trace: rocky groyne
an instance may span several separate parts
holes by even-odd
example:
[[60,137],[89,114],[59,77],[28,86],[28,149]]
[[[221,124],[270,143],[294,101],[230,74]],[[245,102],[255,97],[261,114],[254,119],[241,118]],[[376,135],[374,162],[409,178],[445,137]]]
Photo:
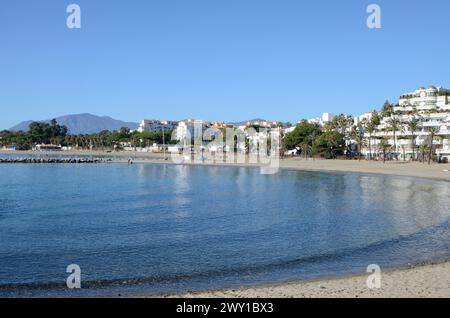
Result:
[[17,164],[21,163],[26,164],[95,164],[111,162],[113,159],[90,158],[0,158],[0,164]]

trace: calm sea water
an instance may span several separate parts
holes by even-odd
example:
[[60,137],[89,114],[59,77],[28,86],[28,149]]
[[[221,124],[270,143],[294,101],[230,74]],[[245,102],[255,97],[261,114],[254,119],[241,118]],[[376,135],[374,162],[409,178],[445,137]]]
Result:
[[[261,175],[258,169],[249,168],[158,165],[20,165],[0,165],[0,296],[108,296],[210,289],[315,278],[354,273],[365,273],[368,264],[378,264],[383,268],[450,258],[450,188],[447,182],[362,174],[283,171],[275,175]],[[66,289],[66,266],[78,263],[82,272],[82,290]]]

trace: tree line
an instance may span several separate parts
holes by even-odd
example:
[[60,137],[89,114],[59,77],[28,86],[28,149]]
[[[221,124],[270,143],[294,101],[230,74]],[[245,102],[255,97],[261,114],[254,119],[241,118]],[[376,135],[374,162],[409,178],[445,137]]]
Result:
[[[378,157],[386,160],[398,159],[399,153],[403,152],[404,161],[406,150],[404,144],[398,148],[398,140],[409,138],[412,152],[411,161],[418,160],[425,162],[437,161],[434,141],[437,137],[442,138],[438,133],[440,129],[436,127],[423,127],[421,115],[415,115],[407,121],[402,121],[393,110],[395,106],[386,101],[380,112],[374,110],[370,117],[364,119],[356,124],[352,116],[342,114],[333,118],[331,122],[327,123],[322,127],[314,123],[309,123],[305,120],[301,121],[296,127],[294,131],[283,137],[283,151],[293,149],[299,149],[301,154],[307,157],[319,156],[323,158],[332,159],[345,154],[351,157],[355,154],[361,160],[362,149],[367,149],[366,159],[373,160]],[[428,134],[427,142],[420,145],[416,145],[417,132],[422,128]],[[380,131],[379,126],[382,118],[387,118],[385,128]],[[390,132],[393,137],[381,136],[377,132]],[[405,136],[406,131],[409,135]]]
[[282,141],[282,151],[296,149],[298,155],[313,158],[317,156],[328,159],[333,159],[343,155],[347,145],[346,144],[347,128],[353,123],[353,119],[348,116],[342,115],[334,118],[332,122],[326,125],[323,130],[317,123],[310,123],[305,120],[301,121],[296,127],[295,130],[285,136]]
[[129,128],[124,127],[116,131],[111,131],[105,130],[98,133],[88,134],[70,134],[68,128],[63,125],[59,125],[54,118],[49,123],[41,122],[32,122],[29,126],[29,131],[7,131],[9,130],[0,131],[0,147],[14,148],[17,150],[31,150],[36,144],[47,144],[60,145],[64,147],[70,147],[81,150],[90,149],[105,150],[120,149],[124,144],[128,144],[134,147],[147,147],[153,145],[154,143],[159,144],[165,143],[169,144],[177,142],[171,140],[171,131],[165,132],[164,137],[162,132],[142,132],[135,131],[131,132]]

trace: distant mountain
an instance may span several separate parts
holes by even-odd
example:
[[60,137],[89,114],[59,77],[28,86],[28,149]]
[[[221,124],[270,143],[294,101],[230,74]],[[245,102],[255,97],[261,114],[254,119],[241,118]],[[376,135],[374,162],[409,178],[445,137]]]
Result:
[[[138,123],[120,121],[107,116],[98,116],[90,114],[84,113],[86,114],[67,115],[55,118],[57,120],[58,124],[67,126],[71,134],[86,134],[97,133],[104,130],[111,130],[109,131],[117,130],[123,127],[127,127],[131,129],[137,129],[139,125]],[[25,121],[9,129],[12,131],[28,131],[30,124],[34,121],[30,120],[31,121]],[[52,119],[41,121],[42,122],[49,122]]]

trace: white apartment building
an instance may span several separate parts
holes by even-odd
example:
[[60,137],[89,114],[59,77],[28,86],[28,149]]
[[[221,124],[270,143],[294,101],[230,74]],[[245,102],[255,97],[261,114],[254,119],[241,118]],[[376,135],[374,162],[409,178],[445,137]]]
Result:
[[191,145],[191,140],[196,136],[203,136],[204,131],[209,125],[205,121],[199,120],[187,119],[189,120],[185,120],[178,122],[176,129],[176,139],[181,142],[185,146]]
[[178,123],[177,121],[160,120],[154,119],[146,119],[142,120],[138,129],[136,129],[140,132],[161,132],[163,131],[168,132],[173,130],[177,127]]
[[[450,89],[439,87],[431,86],[428,88],[421,87],[414,92],[405,94],[400,97],[398,105],[393,107],[393,114],[389,117],[382,118],[376,132],[372,135],[373,139],[371,141],[374,149],[378,146],[381,137],[386,138],[391,145],[395,145],[396,149],[391,150],[400,160],[409,160],[413,154],[417,157],[419,147],[423,145],[429,145],[431,141],[430,129],[434,128],[436,132],[433,142],[438,158],[450,160],[450,147],[449,143],[450,133]],[[394,138],[394,133],[389,124],[391,118],[398,119],[400,124]],[[410,131],[406,123],[415,118],[418,122],[418,127],[416,131]],[[368,150],[366,147],[363,151],[368,156]]]
[[321,117],[313,118],[308,120],[308,123],[313,124],[317,124],[321,126],[322,127],[333,120],[334,116],[332,113],[326,112],[321,115]]
[[399,101],[398,106],[394,107],[394,112],[407,112],[414,111],[423,112],[431,110],[435,110],[450,111],[450,105],[449,101],[450,93],[450,89],[446,89],[441,87],[430,86],[429,88],[420,87],[420,88],[413,92],[405,94],[401,96]]
[[[255,145],[260,144],[270,139],[270,131],[280,131],[275,128],[268,128],[273,124],[278,123],[276,122],[266,122],[268,127],[261,121],[257,125],[254,121],[247,125],[243,125],[232,131],[235,137],[237,138],[236,143],[232,148],[226,139],[229,137],[226,132],[223,136],[222,134],[223,143],[211,144],[207,141],[201,145],[207,151],[211,152],[234,151],[234,146],[238,152],[245,153],[246,149],[246,139],[253,146],[252,149],[258,149]],[[205,137],[204,134],[208,128],[220,129],[227,128],[233,129],[232,125],[221,123],[211,123],[200,120],[187,119],[179,122],[175,131],[176,139],[179,143],[179,147],[186,149],[186,147],[193,146],[197,141],[192,142],[194,138]],[[254,130],[250,129],[252,125],[262,126],[262,131]]]

